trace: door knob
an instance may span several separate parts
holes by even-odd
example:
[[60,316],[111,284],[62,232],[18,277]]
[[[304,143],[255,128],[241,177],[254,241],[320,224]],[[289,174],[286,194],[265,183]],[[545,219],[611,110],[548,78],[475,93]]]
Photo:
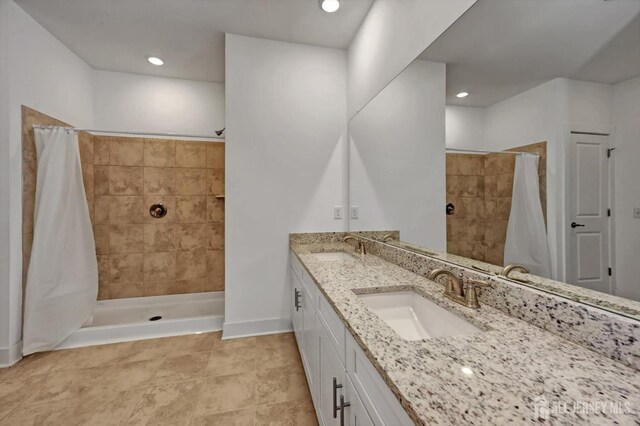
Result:
[[582,224],[579,224],[575,222],[572,222],[570,226],[573,228],[579,227],[583,227],[586,225]]

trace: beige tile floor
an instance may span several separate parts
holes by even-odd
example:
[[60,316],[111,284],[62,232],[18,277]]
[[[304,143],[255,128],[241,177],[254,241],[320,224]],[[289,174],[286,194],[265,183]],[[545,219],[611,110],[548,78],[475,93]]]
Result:
[[224,341],[220,340],[221,334],[217,332],[57,351],[32,355],[10,368],[0,369],[0,426],[37,425],[215,425],[234,426],[257,425],[288,425],[295,426],[318,425],[294,337],[291,333]]

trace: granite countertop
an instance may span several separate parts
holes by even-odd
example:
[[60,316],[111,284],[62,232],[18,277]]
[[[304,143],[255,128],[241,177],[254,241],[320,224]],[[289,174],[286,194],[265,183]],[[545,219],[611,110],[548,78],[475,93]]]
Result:
[[[487,305],[476,311],[457,304],[444,297],[441,285],[372,255],[356,256],[354,262],[320,261],[311,253],[333,251],[353,252],[353,246],[343,243],[315,243],[311,244],[292,244],[291,248],[343,321],[350,332],[412,419],[418,424],[470,424],[539,423],[535,408],[536,404],[549,407],[550,413],[545,423],[563,425],[588,424],[640,424],[640,372],[503,313]],[[464,318],[484,331],[469,335],[409,341],[403,339],[359,301],[356,294],[410,289],[416,291],[435,303]],[[472,374],[463,374],[462,367],[471,368]]]

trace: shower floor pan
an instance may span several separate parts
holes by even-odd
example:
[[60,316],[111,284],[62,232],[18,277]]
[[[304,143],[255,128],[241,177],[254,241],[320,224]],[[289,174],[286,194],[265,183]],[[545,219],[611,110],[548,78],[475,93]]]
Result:
[[224,292],[199,293],[118,299],[98,301],[92,319],[62,342],[56,349],[61,349],[163,337],[222,330],[224,319]]

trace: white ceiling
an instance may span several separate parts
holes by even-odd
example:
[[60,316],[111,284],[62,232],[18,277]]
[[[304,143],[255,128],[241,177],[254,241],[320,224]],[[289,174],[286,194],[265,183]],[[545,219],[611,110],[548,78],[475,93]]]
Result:
[[[15,0],[23,9],[58,39],[91,66],[97,69],[217,82],[224,82],[224,32],[290,42],[346,49],[368,11],[373,0],[342,0],[340,9],[331,15],[320,10],[318,0]],[[148,55],[161,57],[166,63],[160,67],[151,66],[146,60]]]
[[[480,0],[420,55],[420,59],[447,63],[447,103],[453,105],[488,106],[554,78],[562,77],[606,83],[617,83],[640,75],[640,0]],[[454,95],[462,91],[471,93],[467,98],[459,99]]]

